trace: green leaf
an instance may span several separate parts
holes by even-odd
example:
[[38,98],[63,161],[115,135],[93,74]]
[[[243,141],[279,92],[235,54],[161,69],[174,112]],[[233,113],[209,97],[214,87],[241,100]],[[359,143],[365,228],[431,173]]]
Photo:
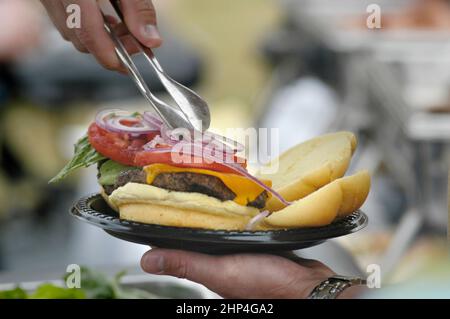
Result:
[[84,135],[75,145],[75,154],[71,161],[53,178],[48,183],[55,183],[60,181],[76,170],[80,168],[86,168],[99,162],[106,159],[93,148],[89,142],[88,137]]
[[52,284],[44,284],[39,286],[36,290],[30,297],[30,299],[86,299],[86,293],[81,289],[73,289],[58,287]]
[[[172,285],[168,286],[152,285],[146,286],[145,289],[126,287],[121,284],[121,280],[127,271],[122,271],[118,273],[111,279],[103,273],[85,267],[81,267],[81,289],[74,289],[64,288],[47,283],[41,285],[29,296],[25,291],[19,287],[6,291],[0,291],[0,299],[149,299],[175,297],[186,298],[192,295],[192,291],[182,287]],[[62,281],[66,282],[70,274],[66,273]]]
[[4,291],[0,291],[0,299],[27,299],[27,294],[22,288],[18,287],[17,287],[14,289]]
[[[81,287],[86,294],[87,299],[116,299],[113,285],[110,279],[106,275],[102,273],[85,267],[81,267]],[[64,278],[65,281],[70,274],[67,274]]]
[[125,166],[114,161],[110,160],[109,160],[105,162],[104,162],[99,169],[100,176],[98,180],[99,183],[104,186],[113,185],[114,185],[117,179],[118,175],[122,172],[130,170],[136,169],[135,167],[127,166]]
[[160,298],[159,296],[150,292],[141,289],[135,288],[126,288],[121,285],[122,278],[126,275],[126,271],[122,271],[117,273],[111,283],[114,291],[114,298],[117,299],[156,299]]

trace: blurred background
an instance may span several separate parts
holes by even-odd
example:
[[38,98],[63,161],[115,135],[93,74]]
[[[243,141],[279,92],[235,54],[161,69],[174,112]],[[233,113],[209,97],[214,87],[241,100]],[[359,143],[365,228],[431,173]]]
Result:
[[[450,147],[450,2],[443,0],[336,0],[254,0],[240,1],[218,0],[155,0],[164,46],[155,52],[166,71],[179,81],[199,92],[210,103],[213,129],[221,130],[231,127],[274,127],[280,129],[280,151],[319,134],[340,130],[351,130],[358,135],[360,143],[349,173],[368,167],[373,176],[372,190],[363,210],[369,215],[370,223],[365,230],[304,253],[310,257],[321,259],[336,271],[363,274],[370,263],[380,264],[386,283],[400,283],[424,274],[447,256],[448,197],[447,193]],[[95,168],[85,170],[62,184],[48,186],[48,182],[71,157],[74,143],[83,133],[99,109],[117,107],[134,110],[148,107],[128,77],[101,69],[92,57],[80,53],[59,37],[38,1],[18,0],[0,0],[0,283],[50,279],[63,273],[68,264],[76,263],[106,271],[126,268],[137,274],[140,257],[148,248],[115,239],[98,229],[77,221],[67,213],[71,204],[84,195],[97,192]],[[381,7],[382,29],[369,29],[366,24],[368,5],[373,3]],[[144,74],[152,90],[163,91],[149,68]]]

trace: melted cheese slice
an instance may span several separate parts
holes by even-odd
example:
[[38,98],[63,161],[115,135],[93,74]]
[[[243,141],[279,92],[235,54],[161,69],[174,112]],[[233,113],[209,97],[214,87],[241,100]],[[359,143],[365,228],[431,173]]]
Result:
[[[147,174],[147,183],[151,185],[156,177],[157,176],[162,173],[174,173],[187,172],[207,175],[214,176],[220,179],[236,196],[233,201],[241,205],[246,205],[250,202],[255,200],[264,190],[262,187],[245,177],[236,174],[222,173],[205,169],[176,167],[165,164],[154,164],[144,167],[144,170]],[[271,180],[260,180],[266,185],[271,187]]]

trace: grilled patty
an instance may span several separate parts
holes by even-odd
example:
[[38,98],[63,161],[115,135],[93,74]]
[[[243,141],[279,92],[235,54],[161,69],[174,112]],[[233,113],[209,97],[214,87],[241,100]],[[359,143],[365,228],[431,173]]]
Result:
[[[188,172],[181,172],[177,173],[162,173],[155,177],[155,178],[151,185],[173,191],[188,192],[195,192],[205,194],[219,199],[223,201],[232,200],[236,197],[236,194],[229,189],[219,178],[214,176]],[[146,173],[140,169],[135,169],[120,173],[115,184],[111,186],[104,186],[105,192],[109,195],[116,189],[130,182],[136,183],[147,184],[146,179]],[[267,199],[267,192],[263,191],[254,201],[248,203],[248,206],[259,208],[263,208]]]

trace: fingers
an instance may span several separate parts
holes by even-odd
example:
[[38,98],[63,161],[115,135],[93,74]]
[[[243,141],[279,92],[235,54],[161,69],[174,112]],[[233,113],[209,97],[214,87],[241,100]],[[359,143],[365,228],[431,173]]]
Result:
[[67,29],[65,26],[65,14],[64,7],[60,1],[45,0],[41,0],[41,2],[47,11],[50,18],[57,29],[65,40],[69,41],[69,39]]
[[151,0],[130,0],[126,1],[122,1],[122,9],[126,25],[132,34],[144,45],[151,48],[159,47],[162,43],[162,40],[156,25],[157,25],[156,12]]
[[110,37],[105,30],[103,17],[95,0],[62,0],[64,8],[72,4],[79,5],[81,10],[81,27],[73,29],[72,30],[78,40],[97,60],[104,68],[111,70],[121,70],[123,67],[115,52],[113,43]]
[[[65,40],[72,42],[75,47],[80,51],[86,53],[91,53],[102,66],[110,70],[116,70],[122,72],[126,72],[115,52],[114,45],[111,39],[104,29],[104,22],[103,17],[95,0],[41,0],[53,22]],[[67,23],[67,18],[66,7],[72,4],[79,5],[81,12],[81,27],[72,29],[68,28]]]
[[[114,44],[110,37],[104,29],[104,19],[98,6],[95,0],[40,0],[48,12],[50,17],[64,39],[71,42],[80,51],[86,53],[91,53],[104,68],[111,70],[115,70],[126,73],[125,69],[116,54]],[[122,9],[127,26],[131,33],[143,44],[149,47],[157,47],[161,45],[162,41],[156,26],[156,15],[154,7],[150,0],[128,0],[122,2]],[[81,28],[69,29],[67,26],[67,18],[66,7],[73,4],[78,5],[81,10]],[[130,36],[126,36],[127,30],[123,25],[117,25],[115,29],[121,37],[125,47],[130,54],[138,53],[138,48],[134,44]]]
[[62,2],[58,1],[50,0],[41,0],[41,4],[42,3],[46,9],[48,13],[50,18],[63,38],[67,41],[70,41],[75,47],[79,51],[83,53],[89,53],[85,46],[79,41],[73,30],[67,28],[66,16],[65,7]]
[[309,293],[310,287],[316,285],[326,275],[320,272],[316,273],[314,269],[303,267],[287,259],[271,255],[247,254],[223,256],[218,257],[183,251],[159,249],[155,249],[146,253],[141,260],[141,266],[147,272],[160,275],[169,275],[188,279],[204,285],[221,296],[229,298],[301,298]]
[[125,48],[130,55],[140,52],[140,51],[135,41],[129,33],[129,30],[123,23],[111,22],[110,23],[111,26],[112,24],[115,34],[120,37],[122,43]]

